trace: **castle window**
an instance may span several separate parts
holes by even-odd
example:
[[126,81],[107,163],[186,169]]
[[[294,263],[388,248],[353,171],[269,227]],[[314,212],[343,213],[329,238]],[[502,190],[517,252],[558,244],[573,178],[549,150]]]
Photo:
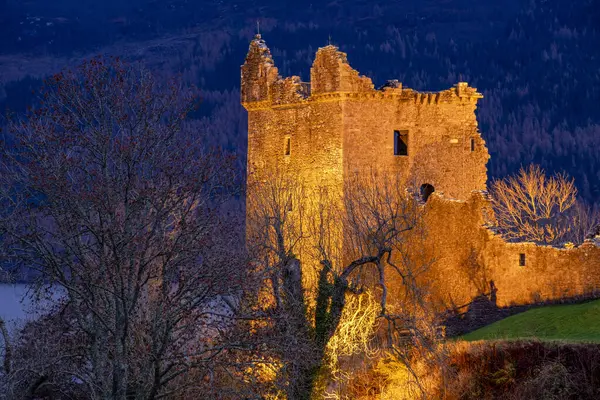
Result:
[[284,155],[286,156],[290,156],[291,152],[291,139],[289,136],[285,138],[284,147]]
[[426,203],[431,194],[435,191],[434,187],[430,184],[423,184],[420,189],[421,200]]
[[470,146],[471,152],[474,152],[475,150],[475,140],[476,139],[472,138],[470,140]]
[[396,130],[394,133],[394,155],[399,156],[408,156],[408,131],[400,131]]
[[524,252],[519,255],[519,266],[524,267],[526,264],[526,260]]

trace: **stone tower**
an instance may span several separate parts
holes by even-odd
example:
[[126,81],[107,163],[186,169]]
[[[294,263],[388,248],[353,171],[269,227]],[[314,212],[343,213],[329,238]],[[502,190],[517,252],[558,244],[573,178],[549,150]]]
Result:
[[348,174],[374,169],[390,172],[421,185],[425,194],[435,191],[449,198],[465,200],[475,191],[485,190],[487,177],[486,165],[489,154],[477,127],[475,112],[478,100],[483,96],[465,83],[459,83],[452,88],[441,92],[419,92],[406,88],[396,81],[390,81],[377,91],[369,78],[362,76],[348,64],[347,55],[332,45],[318,49],[311,71],[310,83],[304,83],[296,76],[281,78],[264,41],[258,34],[251,43],[241,74],[241,102],[248,112],[248,177],[250,181],[267,169],[278,168],[291,168],[301,174],[307,182],[319,186],[340,187]]
[[[255,183],[267,181],[274,172],[293,171],[308,192],[316,193],[324,188],[338,199],[343,192],[346,180],[357,174],[379,171],[399,177],[401,181],[420,186],[424,201],[434,191],[446,198],[467,200],[473,191],[481,191],[486,189],[488,151],[478,131],[475,113],[477,101],[483,96],[463,82],[445,91],[434,93],[423,93],[402,87],[397,81],[391,81],[377,91],[369,78],[362,76],[349,65],[346,54],[331,45],[318,49],[310,74],[310,83],[304,83],[296,76],[281,78],[267,46],[259,34],[252,41],[244,64],[241,68],[241,100],[248,113],[248,189],[250,194]],[[299,255],[304,265],[318,265],[319,260],[312,260],[300,250]]]

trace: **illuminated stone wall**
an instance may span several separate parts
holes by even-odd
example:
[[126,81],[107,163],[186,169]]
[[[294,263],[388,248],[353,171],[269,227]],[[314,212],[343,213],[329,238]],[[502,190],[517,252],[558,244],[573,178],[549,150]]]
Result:
[[[437,260],[423,279],[430,283],[434,294],[444,308],[466,304],[477,294],[489,291],[489,280],[495,281],[499,306],[580,294],[600,286],[600,249],[589,243],[572,250],[541,247],[525,243],[506,243],[485,227],[490,210],[485,195],[489,154],[477,127],[475,112],[480,93],[462,82],[447,90],[434,93],[424,93],[405,88],[393,80],[377,91],[369,78],[362,76],[349,65],[346,55],[333,46],[318,49],[311,71],[311,83],[302,83],[298,77],[281,78],[265,43],[258,34],[251,44],[242,72],[241,93],[242,103],[248,111],[248,186],[251,193],[253,182],[268,180],[273,171],[291,171],[312,191],[325,186],[333,193],[341,194],[345,180],[356,172],[366,173],[373,169],[392,172],[413,185],[431,184],[436,190],[426,204],[427,252]],[[394,131],[408,132],[408,155],[394,155]],[[308,243],[299,254],[308,276],[318,261],[307,249],[312,245]],[[520,254],[525,254],[525,266],[519,266]]]
[[[242,69],[242,101],[248,112],[248,176],[249,182],[262,178],[260,174],[275,169],[291,170],[305,178],[305,183],[312,185],[339,186],[343,178],[342,166],[343,106],[341,100],[325,101],[313,101],[303,91],[305,86],[301,84],[298,77],[282,78],[272,81],[267,79],[276,69],[270,62],[270,53],[264,51],[262,40],[257,38],[252,42],[247,60]],[[253,90],[259,93],[268,93],[268,98],[256,101],[249,95]],[[290,139],[290,154],[286,156],[286,142]],[[257,84],[266,86],[268,90],[254,88]]]
[[[420,93],[397,84],[375,90],[370,79],[359,75],[348,63],[346,55],[333,46],[327,46],[318,50],[312,67],[310,84],[303,84],[298,77],[280,78],[269,51],[262,39],[258,36],[251,43],[246,61],[242,68],[242,102],[248,111],[249,120],[248,133],[249,137],[248,164],[250,174],[258,174],[270,164],[301,171],[309,177],[308,182],[327,184],[341,180],[350,172],[371,169],[384,169],[412,179],[418,185],[427,183],[434,186],[435,190],[453,198],[466,199],[473,190],[485,190],[486,178],[486,164],[489,158],[486,146],[478,131],[475,113],[477,100],[483,96],[464,82],[440,93]],[[394,131],[408,131],[408,156],[394,155]],[[286,157],[284,146],[288,136],[291,140],[291,154]]]
[[[432,287],[437,297],[443,300],[446,307],[465,305],[476,295],[490,292],[490,280],[494,280],[498,307],[584,295],[600,290],[600,249],[594,241],[589,240],[579,247],[571,249],[536,245],[532,243],[508,243],[486,227],[485,215],[490,213],[489,202],[482,193],[473,193],[468,201],[449,200],[433,194],[426,205],[427,244],[431,253],[435,255],[436,263],[424,278]],[[524,254],[524,265],[520,266],[521,254]]]
[[[344,106],[344,159],[347,172],[373,167],[395,172],[417,185],[430,184],[439,192],[453,198],[466,199],[473,190],[485,190],[486,178],[486,164],[489,158],[485,144],[478,131],[475,111],[477,99],[481,97],[474,89],[461,86],[471,91],[458,95],[460,86],[439,93],[420,93],[407,89],[386,89],[366,94],[350,95]],[[394,155],[394,131],[408,131],[408,156]],[[471,138],[473,142],[473,151],[471,151]]]

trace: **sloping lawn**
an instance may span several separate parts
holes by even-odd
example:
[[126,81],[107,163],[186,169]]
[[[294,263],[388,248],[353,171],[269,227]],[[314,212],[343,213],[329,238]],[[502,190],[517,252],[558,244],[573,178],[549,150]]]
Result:
[[558,340],[581,342],[593,342],[600,343],[600,299],[582,304],[549,306],[530,310],[501,320],[465,335],[460,338],[467,341],[505,339],[525,339]]

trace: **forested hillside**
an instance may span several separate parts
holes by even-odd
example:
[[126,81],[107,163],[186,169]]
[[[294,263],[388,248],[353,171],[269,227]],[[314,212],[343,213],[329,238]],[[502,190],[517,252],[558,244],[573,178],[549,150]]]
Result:
[[316,48],[327,44],[329,39],[347,53],[352,66],[381,85],[388,79],[399,79],[408,87],[424,90],[442,90],[460,81],[467,81],[485,94],[478,111],[481,130],[492,155],[488,168],[491,177],[501,177],[531,162],[539,163],[551,172],[565,171],[574,176],[581,195],[592,202],[600,197],[600,8],[599,0],[511,0],[499,2],[493,0],[361,1],[302,2],[258,0],[198,2],[189,0],[106,2],[106,7],[97,7],[98,2],[66,0],[56,2],[0,0],[0,108],[20,112],[35,98],[32,93],[47,74],[101,52],[143,61],[152,68],[166,75],[182,73],[187,82],[194,83],[202,88],[204,103],[193,124],[208,134],[214,143],[238,152],[242,169],[245,155],[245,114],[239,103],[239,70],[258,21],[282,74],[298,74],[306,81]]

